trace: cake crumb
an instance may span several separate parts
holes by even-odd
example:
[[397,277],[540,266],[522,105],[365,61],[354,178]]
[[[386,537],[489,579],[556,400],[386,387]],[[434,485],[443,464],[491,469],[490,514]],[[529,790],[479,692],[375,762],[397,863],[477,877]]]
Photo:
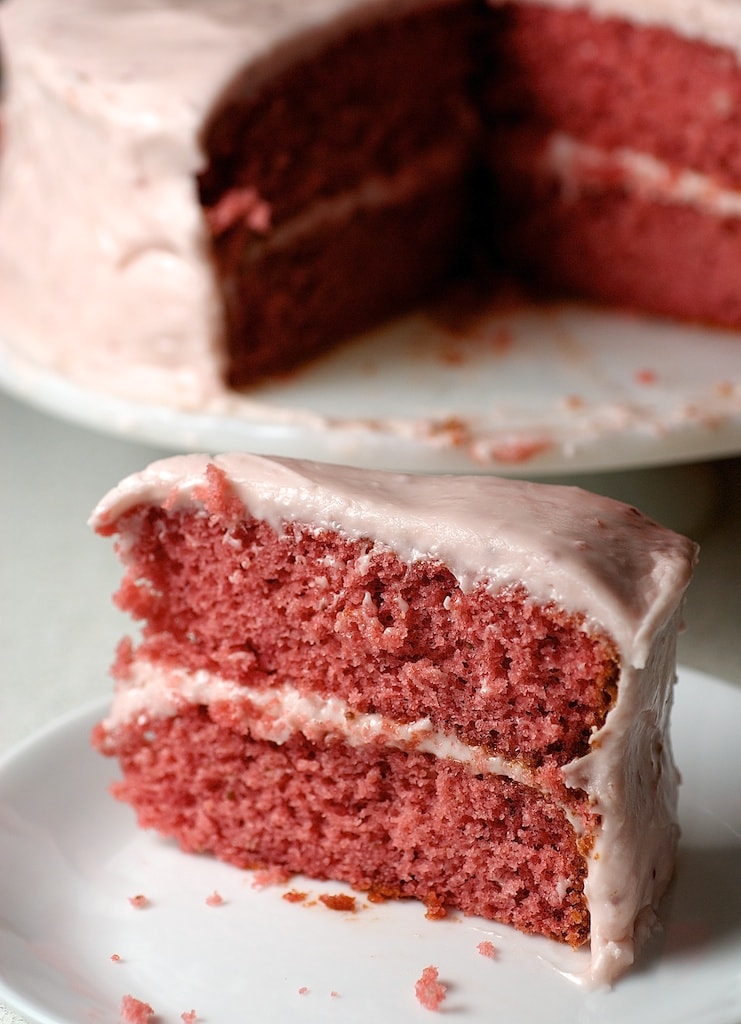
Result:
[[113,962],[121,962],[122,960],[121,956],[117,953],[113,953],[112,955],[111,953],[110,960]]
[[383,889],[373,887],[367,891],[366,897],[369,903],[374,904],[379,904],[387,902],[389,898],[392,898],[391,894]]
[[181,1019],[183,1022],[183,1024],[196,1024],[197,1019],[197,1015],[195,1010],[191,1009],[190,1011],[184,1011],[181,1015]]
[[129,898],[129,901],[132,906],[138,909],[142,909],[150,906],[150,901],[148,897],[142,894],[138,894]]
[[505,354],[512,349],[514,341],[512,331],[506,327],[498,327],[492,334],[490,338],[490,347],[493,352],[499,354]]
[[447,911],[443,902],[436,894],[432,893],[425,896],[424,903],[426,910],[425,917],[429,920],[439,920],[447,917]]
[[555,445],[551,437],[533,437],[513,435],[509,438],[503,439],[485,450],[476,445],[474,455],[487,461],[494,461],[509,465],[515,465],[527,462],[548,451]]
[[415,992],[418,1002],[425,1008],[436,1012],[446,997],[447,987],[438,980],[438,969],[434,966],[430,965],[423,970],[415,985]]
[[333,989],[330,993],[331,998],[339,998],[339,992],[334,990]]
[[262,888],[273,885],[284,884],[289,881],[291,877],[291,873],[284,868],[277,866],[272,867],[255,871],[252,886],[254,888]]
[[586,404],[582,396],[575,394],[569,394],[564,396],[561,404],[563,408],[569,411],[574,411],[583,409]]
[[207,896],[205,901],[208,906],[213,907],[219,906],[224,904],[225,900],[217,890],[215,890],[208,896]]
[[304,902],[308,897],[307,893],[292,889],[282,894],[283,899],[290,903],[295,903]]
[[321,894],[317,899],[330,910],[355,912],[356,908],[356,902],[355,897],[345,894]]
[[497,958],[497,951],[492,942],[488,940],[478,943],[477,949],[480,955],[493,959]]
[[149,1024],[154,1016],[154,1010],[149,1004],[138,999],[130,995],[123,995],[121,1003],[119,1024]]
[[310,990],[307,986],[302,986],[298,989],[298,993],[301,995],[306,995],[308,994]]
[[271,228],[272,211],[270,206],[253,187],[235,187],[227,191],[215,205],[206,208],[205,213],[207,222],[214,235],[218,237],[239,224],[244,224],[257,235],[267,234]]

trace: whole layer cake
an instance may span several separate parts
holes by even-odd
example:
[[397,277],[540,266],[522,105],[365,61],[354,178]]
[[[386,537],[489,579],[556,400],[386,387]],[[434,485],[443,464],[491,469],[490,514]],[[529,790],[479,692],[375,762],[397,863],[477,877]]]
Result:
[[95,747],[120,761],[122,774],[114,793],[135,808],[140,824],[175,838],[186,851],[206,851],[241,867],[274,865],[389,897],[417,897],[435,911],[452,907],[578,946],[591,942],[590,980],[609,983],[628,967],[672,875],[677,837],[677,778],[669,736],[677,631],[696,552],[693,543],[643,517],[636,509],[574,488],[490,478],[405,476],[232,454],[173,457],[123,481],[101,501],[91,520],[99,534],[114,535],[126,572],[116,601],[142,625],[139,642],[122,641],[114,668],[116,687],[111,711],[94,732]]
[[435,294],[449,278],[486,269],[624,306],[738,327],[741,322],[739,290],[741,187],[741,13],[732,0],[584,0],[491,0],[279,0],[136,0],[112,5],[101,0],[5,0],[0,11],[5,73],[3,155],[0,164],[0,324],[5,336],[39,362],[95,387],[192,409],[266,374],[283,371]]

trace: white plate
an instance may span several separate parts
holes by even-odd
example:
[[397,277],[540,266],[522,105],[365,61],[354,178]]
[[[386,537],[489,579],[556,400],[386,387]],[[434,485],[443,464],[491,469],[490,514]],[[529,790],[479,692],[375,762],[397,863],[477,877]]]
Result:
[[[87,732],[101,710],[89,709],[50,728],[3,761],[0,772],[0,996],[38,1024],[116,1024],[122,995],[130,994],[153,1005],[158,1024],[181,1024],[181,1014],[194,1008],[202,1024],[266,1024],[412,1022],[430,1018],[415,1000],[414,983],[426,966],[435,964],[449,989],[443,1008],[447,1016],[477,1024],[522,1024],[539,1021],[620,1024],[737,1024],[741,1017],[741,748],[738,743],[741,691],[695,671],[681,669],[674,725],[675,746],[684,777],[681,801],[682,840],[678,878],[663,910],[665,929],[634,970],[608,992],[585,992],[563,974],[583,966],[583,954],[476,919],[456,916],[429,922],[417,902],[369,905],[361,896],[355,913],[330,911],[315,901],[319,892],[343,892],[343,886],[293,879],[289,884],[254,888],[254,875],[199,856],[189,856],[134,826],[131,812],[105,793],[114,768],[90,749]],[[287,903],[281,895],[290,887],[310,893],[306,903]],[[495,960],[478,954],[477,944],[489,938],[498,950]],[[150,906],[135,909],[129,898],[143,893]],[[220,907],[205,902],[215,890],[224,898]]]
[[493,472],[528,476],[639,467],[704,459],[741,452],[741,337],[735,333],[645,319],[574,304],[489,311],[455,329],[423,310],[349,344],[293,375],[241,395],[225,392],[198,411],[142,403],[125,394],[105,393],[29,360],[0,337],[0,381],[7,389],[45,409],[96,429],[173,449],[216,451],[245,448],[259,453],[323,459],[376,468],[438,472]]

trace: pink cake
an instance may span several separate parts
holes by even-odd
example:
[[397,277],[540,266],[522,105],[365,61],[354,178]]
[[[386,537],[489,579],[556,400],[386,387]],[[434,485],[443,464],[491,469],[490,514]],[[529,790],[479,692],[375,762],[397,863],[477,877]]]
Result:
[[632,963],[637,935],[648,926],[674,869],[677,783],[668,731],[682,599],[695,560],[695,546],[625,505],[575,489],[492,478],[401,476],[239,454],[168,458],[125,480],[100,503],[91,520],[98,533],[115,536],[126,570],[117,603],[143,625],[141,640],[121,642],[114,670],[116,689],[110,713],[95,729],[94,745],[122,765],[115,795],[133,805],[141,825],[175,838],[185,851],[207,851],[240,867],[277,866],[286,871],[342,881],[378,897],[418,897],[434,911],[456,908],[577,946],[591,942],[590,980],[609,983]]
[[91,388],[187,409],[232,408],[236,389],[254,386],[264,375],[284,372],[434,296],[450,281],[486,266],[485,282],[515,273],[525,284],[636,310],[740,328],[741,248],[741,8],[728,0],[360,0],[80,0],[2,0],[0,26],[4,45],[3,150],[0,165],[0,330],[30,360]]

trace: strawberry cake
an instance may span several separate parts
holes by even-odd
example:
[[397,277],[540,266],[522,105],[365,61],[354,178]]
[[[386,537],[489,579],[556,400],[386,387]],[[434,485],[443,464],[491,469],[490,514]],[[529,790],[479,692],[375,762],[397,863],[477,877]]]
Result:
[[122,640],[114,666],[115,694],[108,714],[94,729],[94,747],[121,762],[115,795],[133,806],[140,825],[175,839],[185,851],[206,852],[242,868],[266,868],[343,881],[376,897],[418,898],[434,917],[451,907],[577,947],[590,944],[589,982],[610,983],[630,965],[673,873],[677,835],[677,776],[669,736],[677,633],[696,554],[694,543],[652,522],[632,507],[574,488],[485,477],[431,477],[375,473],[314,463],[229,454],[178,456],[156,463],[113,488],[91,516],[98,533],[114,537],[126,571],[116,600],[142,627],[137,641]]
[[385,0],[125,0],[3,0],[0,16],[4,53],[3,151],[0,163],[0,322],[4,335],[36,361],[94,387],[191,409],[292,367],[438,293],[444,283],[464,276],[516,274],[529,284],[634,309],[737,327],[741,324],[738,281],[741,246],[741,12],[727,0]]

